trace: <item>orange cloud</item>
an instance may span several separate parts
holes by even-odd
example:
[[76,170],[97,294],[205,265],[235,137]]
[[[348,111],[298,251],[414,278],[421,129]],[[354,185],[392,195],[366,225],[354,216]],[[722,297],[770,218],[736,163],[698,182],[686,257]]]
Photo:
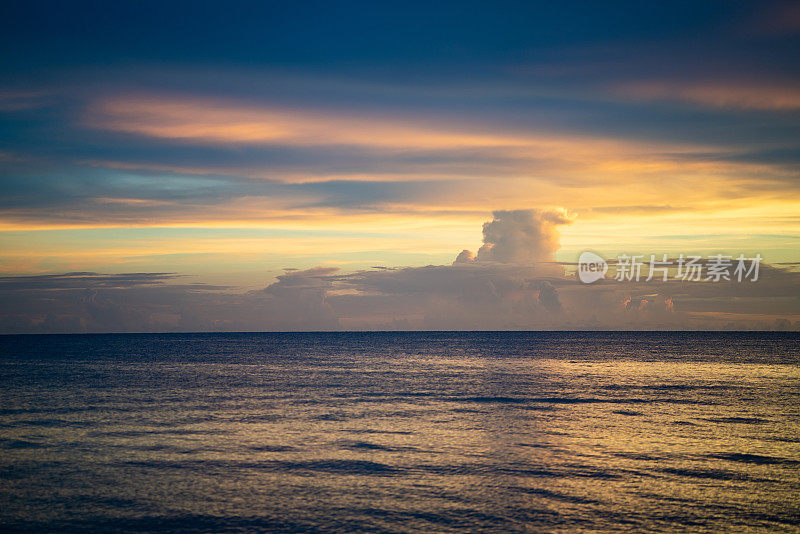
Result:
[[104,99],[91,106],[84,120],[87,125],[94,128],[157,138],[189,141],[206,144],[314,146],[356,146],[386,150],[429,150],[475,148],[512,149],[515,156],[575,159],[590,157],[602,159],[667,151],[671,153],[698,153],[711,148],[688,144],[680,146],[661,143],[657,147],[648,143],[597,136],[565,135],[550,131],[515,131],[511,129],[500,131],[491,126],[367,114],[360,115],[330,111],[287,109],[270,106],[244,105],[220,99],[165,96],[132,96]]
[[182,139],[212,143],[250,144],[311,145],[356,145],[373,147],[412,148],[423,148],[427,149],[460,147],[523,146],[527,142],[523,139],[511,136],[459,132],[433,127],[427,127],[400,120],[369,117],[355,117],[327,112],[282,109],[266,106],[248,106],[210,99],[162,97],[132,97],[100,101],[93,108],[87,122],[93,127],[159,138]]
[[[497,130],[489,125],[424,121],[418,118],[359,115],[338,112],[283,109],[268,106],[244,105],[220,99],[196,98],[130,96],[105,99],[94,103],[83,120],[91,127],[149,137],[213,145],[272,145],[310,147],[348,146],[369,150],[380,163],[342,171],[310,166],[265,166],[244,161],[231,168],[224,167],[101,160],[85,162],[91,165],[123,169],[144,169],[196,174],[228,174],[296,183],[323,182],[331,180],[394,181],[398,182],[466,179],[474,180],[469,190],[481,190],[480,179],[487,178],[527,182],[525,189],[547,183],[562,187],[602,184],[614,197],[621,193],[612,191],[625,180],[641,184],[656,181],[660,190],[665,179],[719,180],[730,176],[757,175],[761,178],[782,173],[779,167],[720,159],[720,154],[737,155],[736,149],[695,144],[657,143],[595,135],[577,135],[546,131]],[[393,161],[390,156],[415,151],[457,151],[468,160],[452,162],[453,152],[442,162]],[[480,208],[486,210],[504,204],[496,199]],[[490,189],[503,191],[494,183]]]

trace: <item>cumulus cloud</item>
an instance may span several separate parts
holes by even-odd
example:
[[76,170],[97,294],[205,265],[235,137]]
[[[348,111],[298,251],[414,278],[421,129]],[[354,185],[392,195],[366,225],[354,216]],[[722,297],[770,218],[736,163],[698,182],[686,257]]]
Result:
[[493,220],[483,224],[483,244],[474,258],[470,250],[463,250],[456,258],[456,264],[471,261],[513,263],[527,263],[553,260],[555,252],[560,248],[558,226],[571,223],[564,211],[543,211],[529,209],[525,210],[494,211]]
[[465,263],[469,262],[474,261],[475,258],[473,252],[467,249],[465,249],[459,253],[453,263]]

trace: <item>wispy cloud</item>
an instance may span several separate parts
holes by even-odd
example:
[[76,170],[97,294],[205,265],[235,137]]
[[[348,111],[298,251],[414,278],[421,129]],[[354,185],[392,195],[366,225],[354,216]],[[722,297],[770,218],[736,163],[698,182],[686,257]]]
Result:
[[400,119],[350,116],[319,110],[292,110],[277,108],[248,106],[231,102],[197,98],[155,97],[131,97],[101,101],[93,106],[86,121],[91,127],[161,138],[225,144],[267,144],[296,146],[323,145],[351,145],[403,149],[415,148],[430,149],[467,147],[524,146],[534,141],[502,134],[470,133],[454,128],[448,129],[430,125],[426,127]]
[[715,108],[727,108],[776,111],[792,111],[800,109],[800,85],[793,83],[755,83],[750,81],[718,80],[703,81],[696,80],[661,80],[630,82],[619,86],[614,90],[617,94],[643,100],[656,100],[684,102]]

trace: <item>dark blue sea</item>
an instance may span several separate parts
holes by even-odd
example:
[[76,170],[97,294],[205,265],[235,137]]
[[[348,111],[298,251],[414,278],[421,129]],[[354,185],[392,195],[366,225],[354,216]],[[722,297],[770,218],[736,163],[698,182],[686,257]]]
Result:
[[343,333],[0,336],[0,530],[34,532],[624,532],[800,532],[800,336],[788,333],[474,333]]

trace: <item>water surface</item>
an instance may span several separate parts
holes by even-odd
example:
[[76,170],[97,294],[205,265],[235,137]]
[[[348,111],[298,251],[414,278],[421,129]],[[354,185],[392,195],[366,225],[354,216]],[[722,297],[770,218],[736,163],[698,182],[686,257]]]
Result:
[[96,531],[511,532],[715,530],[797,532],[800,521],[800,337],[792,333],[328,333],[324,334],[240,334],[0,336],[0,526],[7,530]]

